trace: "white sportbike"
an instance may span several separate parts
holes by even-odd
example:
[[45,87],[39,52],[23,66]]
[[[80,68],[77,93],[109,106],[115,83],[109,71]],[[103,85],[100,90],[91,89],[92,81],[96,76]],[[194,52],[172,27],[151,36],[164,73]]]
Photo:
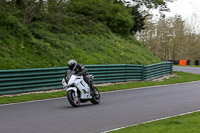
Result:
[[[72,70],[68,70],[67,73],[66,77],[63,78],[62,83],[64,87],[63,87],[67,92],[67,97],[69,102],[73,107],[77,107],[82,103],[89,101],[94,104],[99,104],[101,99],[99,91],[98,91],[96,87],[96,92],[97,90],[98,94],[94,95],[94,93],[85,81],[84,82],[83,76],[78,76],[74,74],[76,72]],[[94,79],[93,78],[93,76],[90,76],[90,80]],[[95,87],[94,85],[93,87]]]

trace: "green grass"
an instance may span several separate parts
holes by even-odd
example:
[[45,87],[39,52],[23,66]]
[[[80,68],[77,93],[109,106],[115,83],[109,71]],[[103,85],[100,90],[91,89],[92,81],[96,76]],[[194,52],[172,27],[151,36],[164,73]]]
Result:
[[[157,81],[139,82],[133,82],[117,84],[113,84],[108,86],[100,86],[96,87],[98,88],[100,92],[113,91],[127,89],[134,88],[151,86],[162,85],[178,83],[188,82],[192,81],[196,81],[200,80],[200,75],[187,73],[181,72],[174,72],[178,75],[169,79],[165,79],[164,81]],[[30,101],[35,100],[39,100],[44,99],[61,97],[66,96],[66,92],[64,91],[60,91],[56,92],[46,93],[33,94],[29,94],[18,96],[8,96],[0,97],[0,104],[4,104],[20,102]]]
[[187,82],[200,80],[200,75],[196,74],[193,74],[181,72],[173,72],[177,74],[177,76],[173,77],[169,78],[171,79],[166,79],[163,81],[151,81],[145,82],[147,81],[143,82],[132,82],[124,84],[110,85],[111,86],[97,87],[102,91],[108,91],[119,90],[131,88],[145,87],[149,86],[164,85],[169,84],[182,83]]
[[37,68],[62,67],[67,65],[67,61],[71,59],[75,59],[81,64],[140,64],[144,65],[157,63],[162,61],[152,53],[148,49],[145,45],[136,40],[133,35],[128,35],[124,36],[117,34],[113,33],[105,24],[98,21],[94,20],[89,17],[74,13],[72,15],[68,14],[57,24],[45,20],[43,21],[34,21],[27,24],[23,24],[18,16],[10,13],[1,12],[1,4],[0,6],[0,69],[14,69]]
[[1,104],[15,103],[28,101],[39,100],[53,98],[62,97],[66,95],[67,94],[63,91],[57,91],[59,92],[45,93],[29,94],[22,95],[10,96],[6,96],[0,97],[0,104]]
[[138,126],[133,126],[119,130],[110,132],[111,133],[199,133],[200,131],[200,112],[196,112],[196,113],[189,114],[166,119],[165,120],[161,120],[153,122],[142,124],[136,125]]

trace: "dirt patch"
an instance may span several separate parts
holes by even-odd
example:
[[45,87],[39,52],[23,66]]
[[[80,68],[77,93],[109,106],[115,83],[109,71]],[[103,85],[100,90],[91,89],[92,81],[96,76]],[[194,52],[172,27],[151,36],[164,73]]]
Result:
[[130,81],[126,82],[121,82],[109,83],[96,84],[94,85],[97,86],[106,86],[118,84],[124,84],[134,82],[139,82],[137,81]]
[[173,77],[176,77],[177,75],[178,74],[174,74],[170,75],[164,76],[163,77],[152,80],[153,81],[164,81],[165,79],[169,79]]
[[[111,83],[107,83],[97,84],[94,86],[107,86],[117,84],[124,84],[134,82],[139,82],[137,81],[130,81],[126,82],[121,82]],[[150,81],[164,81],[166,79],[171,79],[169,78],[177,76],[177,74],[173,74],[171,75],[163,76],[163,77],[152,80]]]

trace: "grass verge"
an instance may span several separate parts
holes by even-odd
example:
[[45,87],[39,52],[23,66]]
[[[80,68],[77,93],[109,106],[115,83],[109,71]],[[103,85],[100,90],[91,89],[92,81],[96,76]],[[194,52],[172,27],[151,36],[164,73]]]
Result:
[[194,113],[188,114],[186,115],[178,116],[162,120],[152,122],[143,124],[138,124],[140,125],[133,126],[126,128],[110,132],[108,133],[199,133],[200,129],[200,120],[199,122],[200,116],[200,112],[196,112]]
[[[188,82],[192,81],[196,81],[200,80],[200,75],[187,73],[181,72],[173,72],[177,74],[178,75],[169,79],[166,79],[162,81],[154,81],[142,82],[144,81],[136,82],[132,82],[120,84],[114,84],[107,86],[98,86],[98,88],[100,92],[113,91],[126,89],[143,87],[160,85],[164,85],[171,84]],[[5,104],[21,102],[29,101],[46,99],[51,98],[55,98],[67,96],[65,91],[57,91],[59,92],[44,93],[30,94],[15,96],[16,95],[10,96],[6,96],[0,97],[0,104]]]

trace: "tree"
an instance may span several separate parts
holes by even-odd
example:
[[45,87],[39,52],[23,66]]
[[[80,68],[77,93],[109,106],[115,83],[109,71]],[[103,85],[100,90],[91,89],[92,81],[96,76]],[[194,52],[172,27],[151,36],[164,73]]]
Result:
[[[65,14],[68,14],[72,12],[78,14],[84,15],[101,22],[105,24],[114,32],[121,35],[134,34],[139,31],[140,32],[145,29],[144,25],[145,25],[144,21],[147,16],[149,16],[149,10],[158,8],[163,11],[168,9],[165,2],[172,2],[175,0],[10,0],[10,5],[13,7],[17,7],[20,11],[23,16],[23,23],[29,23],[32,21],[36,21],[37,19],[42,20],[48,17],[54,18],[54,22],[57,24]],[[126,6],[123,6],[123,2],[124,4]]]
[[150,15],[149,12],[149,10],[154,9],[159,9],[161,16],[163,16],[162,11],[169,11],[168,7],[167,6],[167,2],[172,2],[176,0],[118,0],[116,1],[120,1],[124,3],[124,6],[126,6],[130,8],[132,8],[132,13],[134,24],[131,30],[132,35],[133,34],[136,34],[136,32],[140,32],[145,29],[145,22],[146,17]]
[[120,3],[107,0],[86,0],[88,1],[82,0],[71,0],[69,5],[68,12],[74,12],[74,13],[83,15],[95,20],[99,21],[107,25],[113,32],[118,34],[125,35],[130,34],[131,28],[134,23],[132,19],[131,10],[131,9],[125,7]]
[[141,41],[155,54],[160,58],[163,60],[178,60],[183,59],[192,60],[196,60],[200,58],[200,52],[199,54],[200,44],[200,35],[193,32],[186,24],[179,15],[174,17],[168,18],[164,18],[160,19],[157,23],[153,23],[149,17],[149,20],[145,20],[146,24],[145,27],[146,29],[141,32],[136,34],[136,37]]
[[134,34],[134,35],[138,32],[140,32],[145,29],[144,26],[145,26],[145,22],[144,22],[146,18],[148,15],[143,15],[143,13],[139,12],[138,6],[135,6],[134,8],[133,6],[132,13],[134,24],[131,30],[132,34]]
[[118,0],[116,1],[121,1],[123,2],[125,6],[130,7],[135,7],[136,5],[140,7],[144,7],[144,6],[146,7],[142,10],[145,10],[145,8],[148,9],[155,9],[159,8],[160,11],[167,11],[169,10],[167,6],[167,2],[172,2],[177,0]]

